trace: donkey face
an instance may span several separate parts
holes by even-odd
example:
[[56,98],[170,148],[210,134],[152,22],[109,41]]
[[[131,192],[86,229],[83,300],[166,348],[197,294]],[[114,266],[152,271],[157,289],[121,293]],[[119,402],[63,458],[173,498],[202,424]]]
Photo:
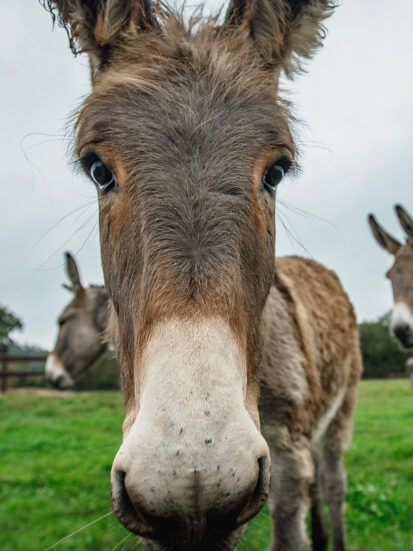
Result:
[[84,288],[81,284],[78,270],[75,260],[70,254],[66,252],[66,270],[71,283],[71,287],[64,285],[74,294],[73,298],[59,316],[59,331],[53,352],[49,354],[46,364],[46,376],[51,383],[58,388],[63,389],[73,387],[78,376],[91,365],[107,348],[102,336],[106,326],[107,294],[105,288],[95,287]]
[[112,304],[112,336],[121,368],[126,407],[123,442],[112,468],[112,492],[114,511],[127,529],[146,537],[151,550],[189,550],[233,549],[243,525],[263,507],[270,487],[268,447],[260,434],[257,404],[257,374],[262,348],[262,313],[274,274],[274,216],[275,188],[292,163],[295,150],[289,129],[288,112],[278,96],[278,77],[281,71],[292,72],[298,55],[309,56],[322,38],[321,21],[330,11],[330,1],[233,0],[223,26],[211,20],[188,26],[174,13],[158,8],[156,20],[148,1],[71,1],[48,2],[59,9],[61,22],[68,28],[74,48],[88,51],[92,70],[93,91],[83,106],[77,124],[77,153],[84,169],[98,187],[102,260],[106,284]]
[[398,204],[395,209],[401,225],[407,236],[406,244],[402,244],[384,230],[377,222],[373,215],[369,215],[369,222],[378,244],[394,256],[394,262],[392,268],[388,271],[386,275],[390,280],[392,285],[394,300],[394,306],[391,319],[390,329],[404,347],[408,348],[413,346],[413,221],[409,214]]

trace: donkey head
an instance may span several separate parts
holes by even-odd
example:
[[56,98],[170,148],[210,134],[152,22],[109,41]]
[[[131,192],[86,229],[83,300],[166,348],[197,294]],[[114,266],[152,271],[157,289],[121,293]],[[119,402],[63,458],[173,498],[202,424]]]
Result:
[[378,223],[373,215],[369,214],[369,222],[374,235],[380,246],[394,256],[394,262],[392,268],[388,271],[386,275],[390,280],[392,285],[394,301],[394,306],[391,319],[390,329],[404,347],[408,348],[413,346],[413,221],[409,214],[399,205],[395,205],[395,210],[401,225],[406,234],[407,238],[406,243],[402,244],[383,229]]
[[274,275],[274,226],[275,188],[293,163],[295,152],[286,105],[278,96],[278,81],[282,70],[289,75],[299,67],[299,58],[310,57],[325,33],[321,23],[333,9],[330,0],[232,0],[223,25],[215,19],[184,22],[182,17],[163,7],[157,7],[155,15],[149,0],[58,0],[46,2],[69,33],[72,49],[89,53],[92,76],[92,92],[83,104],[76,126],[76,150],[82,167],[97,187],[100,215],[101,253],[106,286],[112,303],[111,317],[112,339],[120,364],[126,407],[123,442],[112,468],[112,495],[115,514],[128,529],[145,537],[151,550],[233,549],[245,523],[261,509],[268,496],[270,473],[268,448],[260,433],[257,401],[258,375],[263,339],[263,311]]
[[66,269],[71,285],[64,285],[73,295],[72,299],[59,316],[59,331],[53,352],[49,354],[46,364],[46,376],[51,383],[58,388],[63,389],[72,387],[79,375],[91,365],[105,350],[107,346],[103,338],[103,334],[107,325],[107,308],[108,298],[106,290],[102,287],[94,286],[84,288],[81,283],[78,268],[72,254],[65,252],[66,262]]

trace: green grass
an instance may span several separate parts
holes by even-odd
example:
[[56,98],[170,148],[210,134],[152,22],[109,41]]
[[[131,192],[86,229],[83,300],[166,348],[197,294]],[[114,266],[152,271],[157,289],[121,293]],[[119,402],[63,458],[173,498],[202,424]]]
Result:
[[413,551],[413,393],[406,378],[396,380],[371,380],[361,382],[359,401],[356,413],[353,443],[345,458],[348,477],[348,487],[346,517],[350,550],[365,551]]
[[[109,475],[112,461],[120,442],[123,411],[121,395],[115,392],[96,392],[61,398],[9,394],[0,398],[0,551],[43,551],[67,535],[110,512]],[[362,381],[352,446],[345,458],[349,485],[346,512],[349,551],[413,551],[413,395],[406,380]],[[58,551],[110,551],[125,538],[116,550],[129,551],[136,548],[136,540],[123,529],[112,514],[53,547]],[[268,511],[264,510],[249,526],[238,551],[265,551],[268,545],[270,529]]]

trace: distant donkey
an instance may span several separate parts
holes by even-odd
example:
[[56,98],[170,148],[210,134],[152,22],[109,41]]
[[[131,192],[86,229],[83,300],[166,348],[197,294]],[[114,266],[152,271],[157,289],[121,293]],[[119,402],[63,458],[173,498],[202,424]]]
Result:
[[373,214],[370,214],[368,218],[371,229],[379,245],[395,257],[393,265],[386,275],[390,280],[392,285],[394,301],[394,305],[390,325],[391,333],[399,340],[403,347],[408,348],[413,347],[413,221],[410,215],[400,205],[396,205],[395,210],[401,225],[406,234],[407,238],[406,242],[402,244],[387,232],[379,224]]
[[118,519],[152,551],[233,551],[249,520],[259,512],[269,497],[272,465],[270,506],[275,530],[271,551],[308,551],[304,519],[311,498],[314,548],[327,549],[316,482],[319,462],[314,441],[320,436],[323,444],[322,468],[326,501],[330,511],[334,551],[344,550],[343,503],[346,485],[341,456],[351,437],[353,412],[361,367],[357,325],[353,310],[335,275],[313,261],[292,257],[274,264],[276,187],[294,163],[296,150],[290,129],[289,105],[279,97],[280,73],[291,75],[300,65],[300,59],[310,57],[326,33],[322,24],[335,5],[329,0],[231,0],[225,20],[195,18],[187,24],[181,15],[159,3],[153,10],[149,0],[48,0],[44,1],[68,32],[72,51],[89,53],[93,91],[82,105],[76,124],[76,153],[81,167],[94,183],[98,194],[102,262],[110,309],[109,332],[119,360],[126,410],[123,426],[124,438],[113,464],[111,476],[112,504]]
[[108,294],[104,287],[92,285],[86,288],[81,283],[78,267],[72,255],[65,252],[66,262],[66,270],[71,286],[63,284],[74,296],[58,318],[59,330],[54,349],[48,356],[45,369],[46,377],[55,387],[62,389],[72,388],[80,375],[87,369],[104,353],[107,348],[105,333],[108,320]]

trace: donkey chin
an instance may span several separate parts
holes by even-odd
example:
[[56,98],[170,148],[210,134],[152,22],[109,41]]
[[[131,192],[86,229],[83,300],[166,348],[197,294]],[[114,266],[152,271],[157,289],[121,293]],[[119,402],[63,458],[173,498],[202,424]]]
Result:
[[390,326],[391,333],[396,337],[404,348],[413,348],[413,313],[407,304],[403,302],[397,302],[394,307],[392,314]]
[[168,551],[172,550],[181,551],[233,551],[240,540],[245,530],[245,527],[240,527],[229,534],[218,529],[216,532],[212,531],[208,531],[208,537],[205,537],[202,541],[198,539],[194,540],[191,531],[187,531],[182,533],[179,538],[175,537],[168,540],[156,542],[145,538],[140,539],[148,551]]

